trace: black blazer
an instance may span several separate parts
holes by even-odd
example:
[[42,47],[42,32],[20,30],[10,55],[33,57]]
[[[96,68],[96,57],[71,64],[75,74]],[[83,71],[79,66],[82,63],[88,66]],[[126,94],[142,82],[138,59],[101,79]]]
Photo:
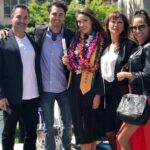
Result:
[[[144,91],[144,94],[149,95],[150,95],[150,38],[149,41],[148,41],[141,46],[139,46],[137,51],[134,53],[133,54],[129,61],[129,63],[131,70],[128,70],[135,73],[137,77],[133,80],[130,81],[132,89],[132,92],[138,94],[142,94]],[[141,77],[142,75],[142,79],[144,84],[142,84]],[[144,90],[143,88],[144,86]]]
[[[129,58],[132,52],[137,46],[137,44],[133,41],[129,39],[122,39],[121,44],[119,50],[119,52],[115,67],[115,75],[122,70],[125,65],[127,65],[128,61]],[[117,88],[117,89],[119,88],[121,93],[120,94],[122,95],[128,92],[128,80],[126,79],[122,81],[118,81],[117,77],[115,77],[115,81],[113,81],[117,83],[116,85],[117,87],[114,87],[114,91]]]
[[[0,43],[0,99],[5,98],[5,96],[8,100],[10,104],[16,104],[21,102],[23,91],[23,69],[21,57],[18,45],[15,38],[12,30],[10,30],[8,35],[7,39],[1,40]],[[35,50],[36,57],[35,60],[35,64],[36,68],[35,69],[36,71],[39,88],[39,92],[41,93],[41,86],[40,67],[39,54],[37,50],[36,46],[32,39],[26,34],[29,39]]]
[[[38,26],[34,28],[35,29],[29,32],[28,33],[32,36],[33,36],[35,41],[38,46],[38,48],[41,54],[41,52],[44,40],[48,27],[47,25],[38,25]],[[63,34],[63,38],[67,39],[66,40],[66,44],[68,51],[69,49],[69,47],[72,39],[74,35],[74,32],[68,29],[64,28]],[[69,76],[69,72],[66,66],[67,65],[64,65],[65,75],[68,82]]]
[[[124,39],[122,42],[119,52],[119,55],[116,63],[115,70],[115,74],[116,74],[122,70],[120,69],[124,69],[123,68],[128,62],[128,60],[131,54],[135,49],[136,47],[137,49],[137,44],[133,41],[129,39]],[[122,95],[128,92],[128,80],[126,79],[122,81],[119,81],[116,79],[118,81],[118,85],[121,91],[120,90],[121,94]]]

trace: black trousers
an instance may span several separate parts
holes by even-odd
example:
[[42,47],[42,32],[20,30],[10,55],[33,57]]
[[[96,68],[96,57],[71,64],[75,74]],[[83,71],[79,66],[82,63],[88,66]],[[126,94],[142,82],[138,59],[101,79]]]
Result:
[[14,104],[10,105],[11,110],[12,110],[10,114],[9,114],[6,112],[4,112],[4,127],[2,135],[2,146],[3,150],[14,150],[14,148],[15,132],[17,123],[20,117],[22,118],[25,126],[25,137],[23,149],[26,150],[36,150],[36,132],[38,120],[38,107],[39,101],[37,97],[36,99],[26,100],[21,100],[23,101],[19,104]]

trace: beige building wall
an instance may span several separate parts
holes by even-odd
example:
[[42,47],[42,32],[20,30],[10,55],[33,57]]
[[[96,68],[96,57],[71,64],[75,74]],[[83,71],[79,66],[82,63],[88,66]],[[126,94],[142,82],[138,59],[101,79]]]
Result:
[[118,8],[120,8],[124,14],[128,17],[128,18],[130,21],[135,11],[141,9],[145,9],[150,15],[150,0],[118,0]]
[[3,12],[4,9],[3,8],[3,0],[0,0],[0,24],[2,24],[3,14],[4,10]]
[[4,0],[0,0],[0,24],[2,25],[6,25],[10,24],[9,18],[8,17],[4,17]]

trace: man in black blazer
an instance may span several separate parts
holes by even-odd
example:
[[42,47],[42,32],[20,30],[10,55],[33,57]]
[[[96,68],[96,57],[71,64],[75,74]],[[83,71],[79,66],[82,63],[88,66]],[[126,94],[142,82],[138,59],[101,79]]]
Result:
[[[42,78],[42,95],[41,104],[45,126],[45,150],[55,150],[56,146],[54,136],[54,127],[53,129],[54,121],[54,104],[55,100],[57,100],[60,110],[62,122],[62,144],[61,146],[63,150],[71,150],[72,124],[71,120],[70,103],[69,94],[67,88],[67,83],[69,79],[69,72],[66,66],[62,62],[62,57],[64,54],[62,44],[62,39],[65,39],[67,49],[68,51],[71,40],[74,35],[72,31],[63,27],[63,24],[67,8],[65,4],[59,1],[57,1],[52,3],[48,6],[49,26],[45,25],[39,25],[32,31],[28,32],[31,37],[33,37],[39,49],[40,58],[40,62]],[[2,31],[1,34],[3,36]]]
[[[24,150],[36,150],[36,132],[38,117],[38,111],[39,97],[40,93],[39,91],[41,86],[40,79],[39,54],[37,50],[34,42],[25,32],[26,27],[29,22],[29,12],[28,8],[24,5],[16,5],[13,9],[11,15],[10,20],[11,18],[12,27],[8,34],[7,39],[1,40],[0,43],[0,106],[4,111],[4,129],[2,135],[2,144],[3,150],[13,150],[14,145],[15,131],[17,122],[20,116],[22,117],[26,130],[26,134],[24,144]],[[9,112],[7,111],[9,107]]]

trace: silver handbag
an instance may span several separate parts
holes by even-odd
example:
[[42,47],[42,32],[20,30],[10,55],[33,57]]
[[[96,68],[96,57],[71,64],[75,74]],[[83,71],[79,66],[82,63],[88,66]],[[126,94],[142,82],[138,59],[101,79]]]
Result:
[[[145,95],[144,94],[144,84],[141,72],[140,75],[140,76],[142,84],[143,94],[139,95],[140,94],[133,94],[129,93],[124,95],[123,96],[117,109],[117,113],[121,120],[128,123],[137,125],[141,125],[146,123],[149,117],[149,105],[147,100],[147,96]],[[131,70],[131,63],[130,65],[130,72]]]
[[128,123],[137,125],[141,125],[146,123],[149,117],[149,106],[147,100],[147,96],[145,95],[140,95],[134,94],[128,93],[130,94],[125,94],[122,98],[119,105],[117,109],[117,113],[121,120]]
[[122,114],[127,115],[135,116],[135,117],[143,114],[147,101],[147,96],[145,95],[140,95],[128,93],[129,94],[125,94],[122,98],[117,110],[118,113],[121,113],[122,111]]

